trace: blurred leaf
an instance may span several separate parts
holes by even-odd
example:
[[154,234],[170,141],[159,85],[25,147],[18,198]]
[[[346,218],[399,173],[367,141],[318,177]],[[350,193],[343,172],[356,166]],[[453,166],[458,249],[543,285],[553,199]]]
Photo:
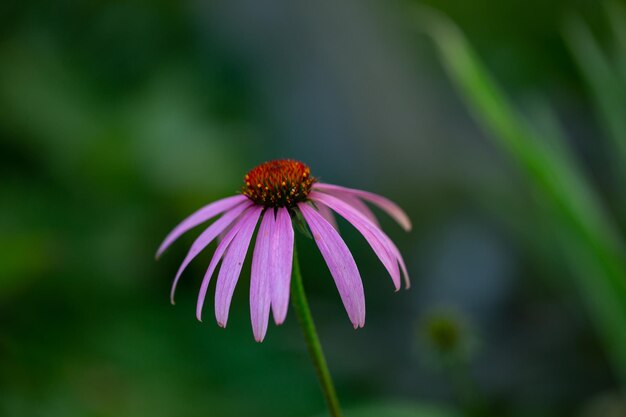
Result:
[[614,38],[613,53],[614,53],[619,70],[621,72],[622,82],[626,83],[626,9],[623,4],[621,4],[615,1],[606,1],[606,8],[607,16]]
[[623,245],[614,225],[591,186],[587,182],[576,164],[560,152],[558,147],[546,146],[546,141],[521,117],[495,82],[461,32],[451,21],[435,11],[423,9],[418,16],[420,24],[434,40],[448,73],[457,86],[469,108],[498,145],[502,147],[528,176],[532,187],[542,201],[549,207],[552,221],[559,227],[563,251],[567,254],[570,268],[577,274],[581,294],[588,303],[592,316],[617,373],[626,381],[626,269]]
[[593,98],[602,126],[612,140],[619,157],[622,179],[626,181],[626,74],[620,74],[619,69],[613,64],[626,62],[626,45],[622,45],[625,41],[623,33],[626,27],[626,21],[622,8],[616,4],[611,3],[611,21],[615,29],[615,34],[618,41],[618,46],[615,50],[615,56],[607,56],[600,47],[589,29],[580,18],[572,16],[567,20],[564,30],[564,37],[576,62],[580,68]]

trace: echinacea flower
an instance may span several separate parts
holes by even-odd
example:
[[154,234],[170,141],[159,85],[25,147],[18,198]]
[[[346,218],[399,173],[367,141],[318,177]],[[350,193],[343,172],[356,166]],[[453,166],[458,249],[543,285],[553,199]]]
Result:
[[401,285],[401,270],[407,289],[409,285],[408,274],[400,252],[391,240],[381,229],[376,218],[365,202],[371,203],[386,212],[407,231],[411,229],[410,220],[403,210],[387,198],[368,192],[319,182],[311,176],[309,166],[294,160],[274,160],[257,166],[246,175],[241,194],[222,199],[203,207],[188,217],[169,233],[157,251],[157,258],[178,238],[187,231],[217,216],[222,215],[195,240],[176,274],[171,291],[171,302],[174,303],[174,293],[181,274],[190,262],[216,238],[219,242],[201,285],[195,314],[200,321],[208,285],[219,262],[222,261],[217,280],[215,296],[215,313],[218,325],[226,327],[232,297],[256,227],[260,220],[251,263],[250,297],[251,319],[255,340],[261,342],[265,337],[271,308],[276,325],[282,324],[286,317],[289,302],[294,244],[294,231],[291,219],[299,213],[304,219],[333,277],[345,308],[355,329],[365,324],[365,298],[359,270],[348,248],[338,233],[332,211],[343,217],[363,235],[388,272],[397,292]]

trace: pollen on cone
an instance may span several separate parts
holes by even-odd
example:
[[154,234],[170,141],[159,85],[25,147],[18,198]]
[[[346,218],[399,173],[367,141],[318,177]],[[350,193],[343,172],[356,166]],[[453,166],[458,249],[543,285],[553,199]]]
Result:
[[316,179],[310,175],[310,168],[305,164],[299,161],[287,159],[269,161],[257,166],[247,173],[244,178],[244,185],[241,192],[256,203],[268,207],[293,207],[299,202],[306,201],[308,195]]

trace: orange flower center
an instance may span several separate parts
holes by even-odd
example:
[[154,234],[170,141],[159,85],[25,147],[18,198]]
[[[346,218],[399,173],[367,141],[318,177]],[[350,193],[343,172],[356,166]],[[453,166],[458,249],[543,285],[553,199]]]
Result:
[[242,193],[252,200],[256,203],[269,207],[293,207],[298,203],[306,200],[312,186],[316,179],[310,175],[310,168],[305,164],[298,161],[287,159],[268,161],[257,166],[247,173],[244,178],[245,184],[242,188]]

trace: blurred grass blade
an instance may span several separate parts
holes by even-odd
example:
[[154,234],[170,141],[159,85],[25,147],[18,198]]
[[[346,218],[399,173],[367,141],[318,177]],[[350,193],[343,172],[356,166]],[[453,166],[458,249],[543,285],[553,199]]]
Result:
[[609,22],[612,32],[614,38],[613,51],[615,55],[615,60],[621,75],[622,82],[626,84],[626,7],[622,4],[618,3],[615,1],[607,1],[606,6],[607,18]]
[[434,11],[422,9],[418,16],[420,25],[434,40],[447,71],[479,123],[490,133],[496,144],[503,148],[528,176],[531,185],[545,205],[549,208],[550,220],[558,229],[562,250],[566,255],[569,265],[577,276],[581,295],[587,303],[596,327],[615,370],[626,384],[626,268],[624,250],[620,237],[598,198],[572,159],[560,153],[558,147],[548,145],[514,108],[492,78],[459,29],[444,16]]
[[[577,17],[572,16],[567,20],[564,30],[564,38],[587,84],[595,104],[601,124],[606,130],[607,135],[611,138],[619,158],[616,162],[620,164],[622,181],[626,181],[626,78],[622,77],[613,62],[626,61],[626,47],[620,51],[617,47],[616,57],[607,57],[600,47],[587,26]],[[616,12],[612,15],[613,27],[626,27],[626,20],[620,21],[623,16]],[[617,29],[621,32],[625,29]]]
[[543,150],[551,154],[550,158],[556,163],[575,166],[576,162],[576,158],[571,148],[569,148],[565,133],[559,121],[557,116],[546,100],[539,97],[534,97],[529,107],[530,115],[527,122],[532,135],[537,138],[541,137],[543,140],[537,143],[537,145],[544,148]]

